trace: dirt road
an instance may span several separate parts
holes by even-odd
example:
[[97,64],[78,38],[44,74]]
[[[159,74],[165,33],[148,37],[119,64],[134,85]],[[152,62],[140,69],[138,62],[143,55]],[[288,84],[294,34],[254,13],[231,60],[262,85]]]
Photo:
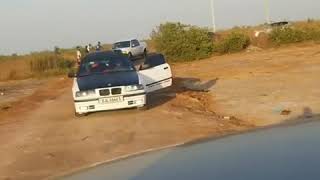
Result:
[[[251,129],[258,125],[267,125],[277,123],[287,119],[294,115],[302,113],[300,108],[308,106],[314,113],[318,113],[320,107],[319,84],[316,80],[319,76],[320,60],[320,45],[310,45],[299,47],[291,47],[259,52],[244,53],[218,57],[197,62],[173,65],[175,76],[174,87],[170,89],[150,96],[150,110],[145,111],[129,110],[96,113],[84,118],[78,119],[74,117],[71,93],[71,80],[60,78],[51,80],[36,90],[34,94],[21,98],[9,107],[0,111],[0,141],[2,145],[0,149],[1,160],[0,165],[0,179],[28,180],[41,179],[81,168],[119,156],[144,150],[192,140],[210,136],[218,136]],[[185,90],[191,87],[207,86],[210,92],[198,92]],[[285,116],[280,114],[281,109],[289,109],[291,113]],[[202,82],[198,82],[193,78],[200,78]],[[233,118],[229,115],[240,117],[239,119]],[[224,114],[225,117],[217,114]]]
[[[205,106],[210,104],[207,99],[208,94],[192,92],[185,92],[178,88],[174,88],[168,92],[164,92],[154,95],[151,99],[151,109],[147,111],[128,110],[97,113],[81,119],[74,118],[72,99],[70,91],[70,80],[60,79],[46,85],[48,88],[40,89],[33,97],[21,100],[21,105],[17,104],[10,109],[2,112],[1,117],[2,124],[0,128],[0,142],[3,144],[0,149],[1,158],[0,169],[0,179],[40,179],[72,170],[88,166],[92,164],[130,153],[141,151],[145,149],[154,148],[214,135],[218,135],[248,129],[251,125],[235,120],[223,121]],[[32,99],[36,99],[40,102],[31,107],[26,107]],[[66,87],[61,87],[62,83]]]
[[257,52],[247,52],[218,57],[213,58],[201,61],[178,65],[175,69],[176,75],[180,77],[195,77],[204,80],[208,80],[218,78],[215,85],[211,89],[211,94],[214,104],[214,111],[220,114],[225,114],[240,118],[259,126],[263,126],[275,124],[299,116],[309,116],[320,113],[320,85],[319,81],[320,73],[320,44],[306,44],[292,45],[288,47],[284,47],[277,49],[262,50]]

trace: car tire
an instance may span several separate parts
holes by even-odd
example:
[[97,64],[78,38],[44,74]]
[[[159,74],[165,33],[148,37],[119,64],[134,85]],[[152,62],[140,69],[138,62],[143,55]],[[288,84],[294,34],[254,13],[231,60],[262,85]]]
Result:
[[133,56],[131,52],[128,53],[128,58],[131,60],[133,60]]
[[146,59],[148,55],[148,53],[146,49],[144,51],[143,58]]
[[84,117],[88,115],[88,113],[81,113],[75,112],[75,117],[79,118]]
[[148,106],[146,105],[142,106],[137,107],[137,110],[140,111],[144,111],[148,110]]

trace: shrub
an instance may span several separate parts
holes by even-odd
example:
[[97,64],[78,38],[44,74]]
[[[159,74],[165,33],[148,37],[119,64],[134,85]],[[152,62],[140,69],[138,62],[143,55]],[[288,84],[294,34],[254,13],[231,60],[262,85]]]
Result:
[[305,40],[306,40],[307,34],[303,31],[299,29],[295,29],[290,27],[285,27],[287,28],[277,28],[273,30],[269,36],[272,42],[278,45],[284,44],[301,42]]
[[305,30],[306,38],[306,40],[316,41],[320,41],[320,29],[313,28],[309,28]]
[[66,59],[61,56],[49,53],[45,54],[34,55],[33,59],[29,62],[31,72],[36,73],[43,73],[54,70],[55,71],[65,71],[68,69],[72,68],[74,64],[75,63],[71,60]]
[[241,33],[234,32],[230,34],[225,38],[220,41],[216,42],[214,46],[214,52],[216,52],[221,54],[238,52],[243,50],[247,48],[250,44],[250,37],[243,33]]
[[154,44],[156,50],[162,53],[171,60],[176,62],[181,61],[187,61],[204,58],[208,57],[212,54],[213,46],[212,39],[210,38],[208,29],[204,28],[200,28],[195,26],[186,25],[179,23],[165,23],[167,24],[162,24],[152,33],[151,37]]

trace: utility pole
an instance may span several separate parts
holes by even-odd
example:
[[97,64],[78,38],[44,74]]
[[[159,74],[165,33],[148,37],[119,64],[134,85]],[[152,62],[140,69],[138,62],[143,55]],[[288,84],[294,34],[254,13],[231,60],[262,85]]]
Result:
[[270,15],[270,4],[269,0],[264,0],[265,7],[265,11],[266,21],[268,24],[271,24]]
[[216,32],[216,28],[215,13],[214,0],[211,0],[211,6],[212,20],[212,24],[213,32],[215,33]]

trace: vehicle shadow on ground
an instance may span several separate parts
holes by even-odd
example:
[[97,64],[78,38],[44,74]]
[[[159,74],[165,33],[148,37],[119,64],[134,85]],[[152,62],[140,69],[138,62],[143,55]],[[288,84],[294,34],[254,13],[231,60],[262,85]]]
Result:
[[[177,97],[177,95],[187,92],[205,93],[209,93],[212,88],[216,85],[219,79],[217,78],[212,80],[206,81],[201,81],[200,79],[194,78],[188,78],[176,77],[174,78],[173,79],[173,84],[171,87],[151,93],[147,95],[147,108],[143,110],[146,111],[151,110],[169,102],[173,100]],[[112,114],[116,112],[120,112],[127,113],[133,112],[136,110],[133,108],[131,109],[127,109],[113,110],[102,112],[89,113],[88,116],[98,116],[101,114],[106,114],[104,113]]]
[[177,78],[173,78],[173,83],[172,87],[162,90],[148,94],[147,100],[148,99],[147,105],[148,103],[148,109],[152,109],[162,105],[176,98],[178,94],[181,94],[186,92],[190,92],[207,93],[215,86],[219,79],[215,79],[207,81],[201,81],[200,79],[194,78],[189,78],[175,77]]

